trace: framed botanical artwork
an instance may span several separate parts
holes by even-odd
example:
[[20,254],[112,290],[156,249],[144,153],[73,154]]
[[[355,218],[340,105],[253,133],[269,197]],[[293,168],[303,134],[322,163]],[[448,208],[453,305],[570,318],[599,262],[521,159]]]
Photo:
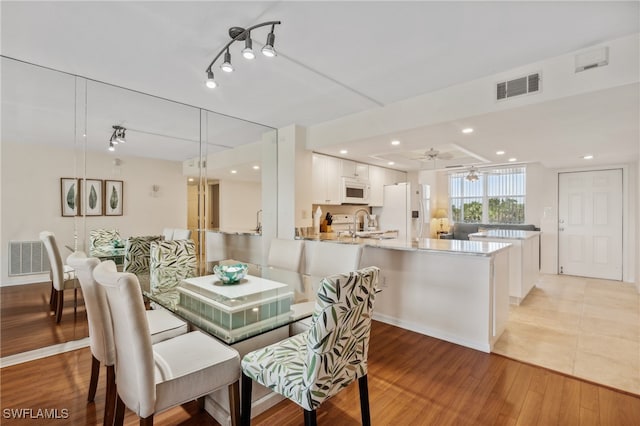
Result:
[[86,179],[81,181],[83,185],[82,190],[82,207],[85,216],[99,216],[103,215],[103,181],[98,179]]
[[80,192],[78,179],[74,178],[61,178],[61,213],[63,217],[70,217],[79,215],[80,209]]
[[104,203],[105,215],[110,216],[119,216],[123,215],[123,181],[115,180],[105,180]]

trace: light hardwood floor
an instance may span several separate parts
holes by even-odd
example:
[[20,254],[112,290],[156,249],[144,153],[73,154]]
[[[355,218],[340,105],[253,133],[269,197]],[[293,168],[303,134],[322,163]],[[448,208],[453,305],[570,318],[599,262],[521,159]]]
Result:
[[[369,360],[369,385],[373,425],[507,424],[550,425],[555,424],[640,425],[640,397],[601,386],[494,354],[487,354],[374,321]],[[69,419],[56,420],[56,424],[98,424],[102,422],[104,398],[104,371],[102,372],[95,404],[86,404],[86,397],[91,359],[89,349],[83,349],[0,369],[0,417],[10,408],[56,408],[69,410]],[[60,342],[86,333],[86,319],[83,306],[73,315],[72,298],[68,298],[61,326],[57,329],[54,320],[43,306],[47,302],[49,288],[47,284],[28,286],[34,292],[12,290],[19,303],[13,307],[5,305],[7,289],[1,289],[2,303],[2,353],[12,351],[3,345],[17,346],[25,350]],[[561,310],[576,309],[562,300],[577,290],[573,287],[594,288],[595,294],[587,291],[582,299],[588,306],[604,298],[597,289],[601,282],[579,284],[580,280],[565,276],[556,282],[554,277],[542,277],[538,287],[521,307],[512,309],[508,332],[504,340],[513,339],[518,329],[522,308],[545,310],[539,304],[545,300]],[[318,410],[318,422],[325,425],[354,425],[360,422],[357,386],[351,386],[325,404]],[[253,425],[299,425],[303,423],[301,409],[291,402],[284,401],[256,418]],[[156,416],[156,425],[189,424],[217,424],[208,414],[197,411],[197,405],[191,403]],[[0,424],[33,424],[35,420],[17,420],[1,417]],[[137,418],[128,411],[126,424],[137,424]],[[525,334],[518,345],[531,348],[531,343]],[[560,324],[571,323],[561,315],[557,319]],[[20,334],[21,324],[31,330]],[[551,351],[550,359],[558,358],[557,353]],[[529,324],[547,320],[532,319]]]
[[507,329],[495,346],[494,351],[500,354],[640,395],[640,297],[634,285],[613,281],[568,276],[542,275],[534,288],[520,306],[511,306]]

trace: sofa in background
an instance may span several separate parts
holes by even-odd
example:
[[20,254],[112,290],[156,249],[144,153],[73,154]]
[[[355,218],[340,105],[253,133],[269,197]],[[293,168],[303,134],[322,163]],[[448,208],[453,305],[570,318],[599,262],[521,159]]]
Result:
[[478,232],[490,229],[511,229],[529,231],[538,231],[541,229],[532,224],[492,224],[470,223],[456,223],[451,226],[449,233],[440,235],[440,239],[469,240],[469,235]]

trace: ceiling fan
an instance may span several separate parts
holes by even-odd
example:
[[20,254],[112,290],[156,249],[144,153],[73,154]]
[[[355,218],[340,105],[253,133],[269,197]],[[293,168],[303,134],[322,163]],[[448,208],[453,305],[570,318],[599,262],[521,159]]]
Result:
[[449,160],[453,158],[453,154],[446,152],[441,152],[431,147],[428,151],[426,151],[421,155],[413,158],[414,160],[423,161],[433,161],[433,166],[435,169],[436,160]]

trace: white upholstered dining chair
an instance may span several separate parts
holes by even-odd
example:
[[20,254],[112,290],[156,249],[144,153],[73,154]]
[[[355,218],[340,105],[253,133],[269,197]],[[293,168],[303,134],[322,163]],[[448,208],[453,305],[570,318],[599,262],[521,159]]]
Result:
[[298,272],[300,271],[304,245],[304,240],[288,240],[275,238],[271,240],[268,256],[267,264],[274,267],[288,270]]
[[[107,385],[104,418],[106,423],[110,424],[113,419],[116,392],[114,367],[115,363],[115,346],[109,311],[105,292],[96,282],[93,277],[93,271],[100,262],[98,258],[88,258],[84,252],[78,251],[67,256],[67,263],[75,269],[83,293],[89,329],[90,348],[92,355],[91,375],[87,402],[92,402],[95,396],[101,364],[107,367]],[[157,343],[184,334],[188,331],[188,324],[163,309],[145,311],[147,321],[152,343]]]
[[60,323],[64,304],[64,290],[70,289],[74,289],[74,313],[76,312],[77,306],[77,291],[78,285],[73,268],[63,263],[56,241],[54,234],[48,231],[43,231],[38,235],[45,247],[49,259],[50,267],[50,276],[52,283],[50,299],[50,308],[55,312],[56,318],[56,323]]
[[191,400],[200,398],[226,385],[229,389],[231,421],[235,426],[239,420],[239,383],[240,369],[238,352],[199,331],[195,331],[152,345],[147,321],[144,315],[144,304],[136,276],[129,273],[119,273],[111,260],[95,266],[94,279],[106,290],[116,351],[116,365],[117,401],[114,425],[123,424],[125,406],[135,412],[143,425],[152,425],[154,414]]
[[315,248],[311,249],[308,274],[315,276],[323,277],[336,274],[349,272],[357,270],[359,267],[362,249],[361,245],[357,244],[350,244],[323,242],[315,242]]

